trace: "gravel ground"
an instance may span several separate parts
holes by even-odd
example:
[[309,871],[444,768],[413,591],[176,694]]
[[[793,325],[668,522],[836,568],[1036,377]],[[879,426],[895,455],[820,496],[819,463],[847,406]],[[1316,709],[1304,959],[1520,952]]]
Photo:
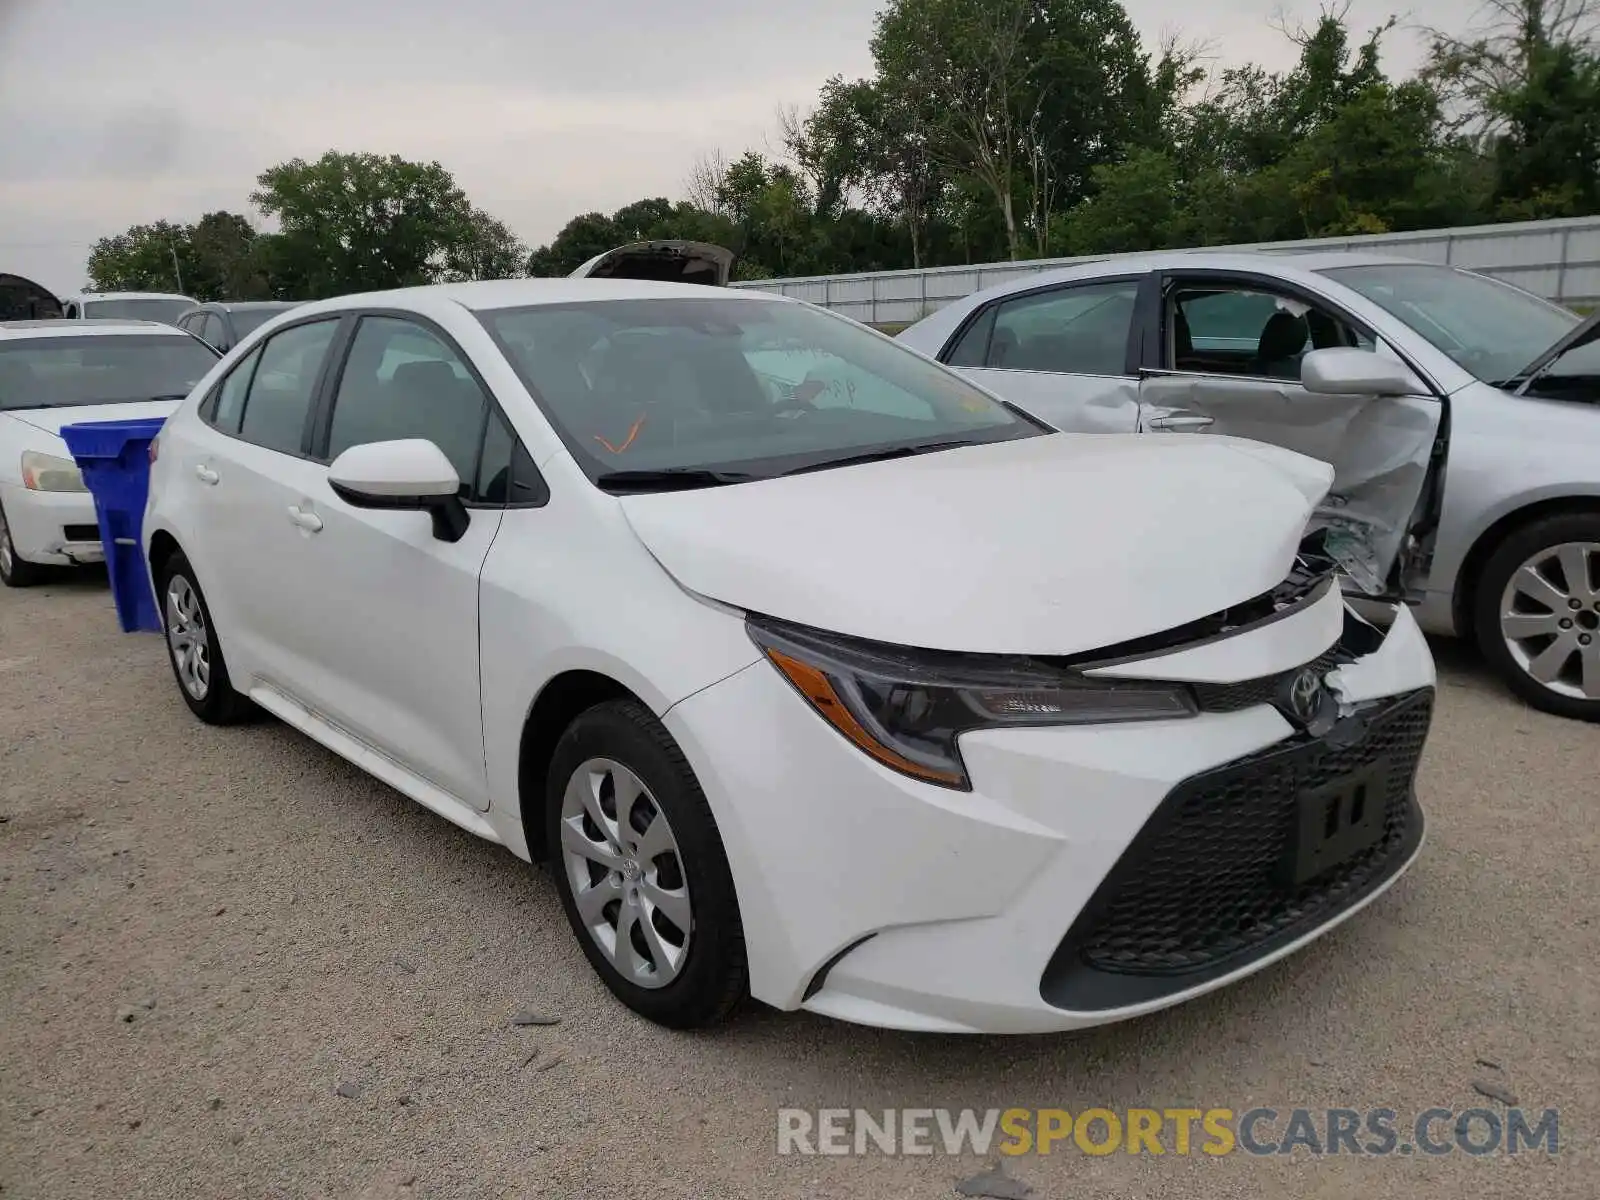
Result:
[[[753,1007],[716,1035],[674,1035],[638,1021],[603,992],[569,933],[547,877],[449,825],[272,720],[232,731],[203,727],[180,704],[158,639],[117,633],[102,575],[0,597],[0,1193],[7,1197],[89,1197],[944,1197],[986,1165],[973,1158],[802,1158],[775,1154],[778,1106],[1343,1107],[1499,1107],[1472,1090],[1474,1080],[1499,1080],[1529,1109],[1560,1108],[1560,1155],[1405,1157],[1087,1156],[1069,1148],[1006,1163],[1040,1200],[1102,1194],[1149,1197],[1593,1197],[1600,1194],[1600,919],[1595,884],[1600,730],[1538,715],[1513,702],[1458,649],[1443,645],[1440,707],[1421,782],[1431,841],[1409,878],[1335,935],[1242,985],[1154,1018],[1071,1036],[1007,1039],[918,1038]],[[555,1026],[512,1028],[522,1009],[560,1016]]]

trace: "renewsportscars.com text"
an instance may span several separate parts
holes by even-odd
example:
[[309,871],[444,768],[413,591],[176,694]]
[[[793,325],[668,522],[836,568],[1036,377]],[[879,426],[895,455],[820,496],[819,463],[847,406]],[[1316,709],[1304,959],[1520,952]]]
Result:
[[1119,1153],[1157,1155],[1334,1155],[1391,1156],[1464,1154],[1475,1156],[1559,1151],[1559,1111],[1430,1108],[1405,1117],[1392,1108],[1252,1108],[1241,1112],[1219,1108],[1087,1108],[1075,1113],[1061,1108],[957,1109],[779,1109],[777,1115],[777,1150],[780,1155],[1019,1155],[1073,1152],[1099,1156]]

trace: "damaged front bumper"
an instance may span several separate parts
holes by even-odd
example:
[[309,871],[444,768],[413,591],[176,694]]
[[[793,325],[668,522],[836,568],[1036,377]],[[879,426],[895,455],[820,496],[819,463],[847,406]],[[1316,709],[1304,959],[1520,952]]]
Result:
[[0,486],[0,496],[13,544],[19,557],[31,563],[65,566],[100,563],[105,561],[93,499],[87,492],[42,492],[11,485]]
[[[946,1032],[1043,1032],[1118,1021],[1182,1002],[1261,969],[1342,922],[1389,887],[1416,855],[1424,830],[1412,783],[1432,713],[1433,659],[1408,609],[1396,605],[1387,629],[1353,615],[1337,587],[1311,578],[1311,590],[1257,621],[1096,669],[1105,674],[1187,681],[1201,710],[1192,718],[1116,725],[975,730],[960,740],[974,788],[966,794],[929,786],[883,769],[801,707],[804,703],[767,663],[759,663],[673,707],[665,721],[694,765],[723,835],[747,929],[763,931],[748,947],[753,993],[768,1003],[873,1025]],[[1304,812],[1347,785],[1370,788],[1370,812],[1340,818],[1362,828],[1324,868],[1304,864],[1325,847],[1296,848]],[[1297,711],[1292,684],[1309,672],[1320,685],[1317,703]]]

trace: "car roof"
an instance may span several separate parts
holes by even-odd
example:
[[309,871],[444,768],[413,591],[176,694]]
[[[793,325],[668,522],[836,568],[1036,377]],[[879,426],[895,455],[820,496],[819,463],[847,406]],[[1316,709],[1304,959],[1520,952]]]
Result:
[[61,298],[65,302],[75,301],[80,302],[92,301],[149,299],[193,301],[191,296],[175,293],[133,291],[135,292],[89,292],[75,293]]
[[111,335],[167,335],[186,338],[191,335],[164,323],[134,319],[96,319],[78,320],[52,319],[0,322],[0,340],[14,340],[22,338],[64,338]]
[[261,310],[284,310],[304,305],[308,301],[219,301],[197,302],[193,311],[205,310],[210,311],[239,312]]
[[425,309],[440,302],[453,303],[476,312],[530,306],[636,299],[715,299],[740,303],[795,303],[788,298],[771,293],[642,280],[559,277],[515,279],[438,284],[343,296],[297,305],[306,315],[367,307],[392,307]]
[[1277,270],[1288,269],[1311,272],[1320,272],[1338,268],[1389,265],[1431,266],[1446,269],[1443,265],[1374,252],[1331,251],[1299,252],[1289,250],[1235,251],[1202,250],[1173,250],[1114,256],[1087,260],[1060,268],[1012,278],[986,289],[985,293],[1022,289],[1081,278],[1093,278],[1116,274],[1139,274],[1158,269],[1182,268],[1249,271],[1262,269],[1268,262]]
[[913,348],[932,354],[947,341],[972,313],[996,300],[1070,283],[1141,276],[1156,270],[1210,270],[1267,274],[1313,286],[1321,273],[1343,268],[1409,265],[1440,270],[1456,269],[1440,264],[1375,252],[1327,251],[1298,252],[1286,247],[1258,250],[1169,250],[1086,259],[1052,269],[1016,274],[941,306],[907,328],[897,338]]

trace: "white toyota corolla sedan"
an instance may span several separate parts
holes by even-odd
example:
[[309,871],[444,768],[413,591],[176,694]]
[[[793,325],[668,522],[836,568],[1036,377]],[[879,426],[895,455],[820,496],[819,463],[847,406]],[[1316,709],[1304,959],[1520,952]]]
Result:
[[665,283],[584,278],[449,285],[321,301],[287,312],[246,339],[187,397],[157,439],[144,541],[181,697],[202,720],[223,724],[264,708],[461,827],[551,867],[576,939],[609,989],[644,1017],[679,1028],[721,1019],[743,996],[868,1024],[932,1031],[1046,1032],[1134,1017],[1227,984],[1306,944],[1374,899],[1409,866],[1424,837],[1413,782],[1433,707],[1434,664],[1404,606],[1367,620],[1346,607],[1313,516],[1333,469],[1289,451],[1237,439],[1053,434],[955,373],[847,319],[777,296]]
[[67,423],[166,416],[217,361],[219,355],[203,342],[168,325],[133,320],[39,321],[0,322],[0,584],[16,588],[40,582],[50,567],[103,561],[104,555],[93,499],[58,431]]

